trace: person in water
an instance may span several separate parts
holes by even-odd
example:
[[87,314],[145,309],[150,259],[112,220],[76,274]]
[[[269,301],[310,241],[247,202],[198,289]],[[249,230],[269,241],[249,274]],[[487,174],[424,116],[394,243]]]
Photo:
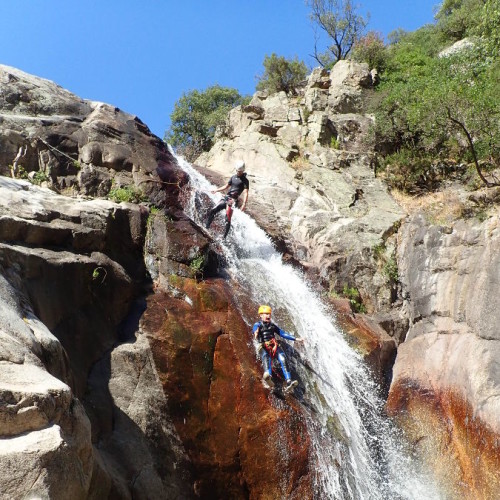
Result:
[[285,355],[276,338],[277,335],[285,339],[297,342],[302,343],[304,339],[298,339],[289,333],[282,330],[270,320],[272,312],[270,305],[261,305],[258,310],[260,320],[253,325],[253,330],[254,338],[260,343],[261,349],[261,357],[264,368],[264,381],[270,385],[273,385],[272,378],[272,360],[276,357],[280,363],[286,383],[286,391],[299,384],[296,380],[292,380],[290,372],[288,368]]
[[248,196],[249,182],[246,176],[245,169],[245,163],[241,160],[235,163],[235,173],[224,186],[222,186],[215,190],[211,191],[213,193],[221,192],[229,189],[226,195],[224,195],[218,204],[209,212],[205,227],[208,229],[213,221],[216,214],[220,211],[226,208],[226,222],[224,234],[224,238],[226,237],[230,229],[233,206],[238,206],[239,197],[243,194],[243,202],[240,208],[240,210],[244,211],[246,207]]

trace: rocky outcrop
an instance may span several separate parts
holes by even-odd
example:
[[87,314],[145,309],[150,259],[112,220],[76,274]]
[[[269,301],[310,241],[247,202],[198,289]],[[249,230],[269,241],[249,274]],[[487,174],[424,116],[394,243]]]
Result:
[[[73,396],[71,389],[63,380],[69,381],[69,367],[63,350],[57,340],[29,308],[26,297],[6,277],[7,271],[0,266],[0,437],[0,489],[2,498],[21,498],[30,493],[45,495],[51,498],[63,498],[68,494],[75,498],[84,499],[89,488],[92,475],[93,463],[92,446],[90,438],[90,424],[81,404]],[[49,360],[47,368],[43,362]],[[16,279],[10,272],[12,281]]]
[[318,274],[324,285],[340,294],[346,286],[359,290],[367,311],[389,311],[394,298],[393,283],[383,270],[385,262],[393,258],[394,242],[393,234],[404,213],[389,195],[385,186],[374,174],[374,156],[370,151],[370,144],[364,144],[372,118],[364,113],[365,96],[372,91],[372,78],[367,65],[339,60],[330,73],[319,69],[313,71],[300,97],[289,97],[283,92],[273,95],[259,92],[254,95],[249,105],[233,109],[229,116],[225,134],[218,139],[210,152],[202,155],[196,163],[228,178],[235,159],[244,159],[251,184],[249,211],[275,240],[280,249],[290,253],[307,268]]
[[500,380],[498,374],[498,361],[500,357],[500,303],[497,292],[500,279],[500,219],[498,209],[494,216],[481,223],[476,220],[460,221],[446,227],[430,225],[423,216],[415,216],[402,226],[399,237],[399,268],[410,326],[406,340],[399,348],[388,403],[389,410],[399,418],[420,453],[428,461],[452,497],[496,498],[500,489],[498,437],[500,433]]
[[[260,367],[247,336],[248,327],[232,301],[230,286],[216,276],[220,263],[209,237],[185,216],[178,198],[187,179],[163,144],[138,119],[107,105],[82,100],[50,82],[2,66],[0,100],[0,171],[8,176],[0,176],[0,475],[0,497],[97,498],[211,498],[230,495],[234,498],[263,497],[312,497],[313,485],[310,445],[301,405],[295,402],[288,409],[265,391],[260,381]],[[108,194],[112,186],[136,190],[147,203],[141,205],[89,198]],[[279,464],[271,476],[266,463]]]
[[94,498],[111,495],[127,498],[130,492],[144,498],[178,497],[183,497],[186,489],[182,446],[166,415],[155,403],[164,398],[147,342],[139,335],[132,346],[122,342],[132,340],[138,298],[144,293],[147,280],[143,251],[148,212],[144,207],[107,201],[67,198],[25,181],[0,177],[0,264],[2,272],[1,305],[2,317],[0,434],[2,438],[2,471],[12,468],[12,475],[0,474],[1,490],[8,497],[37,495],[66,499],[69,491],[74,498]]
[[62,193],[104,197],[113,188],[132,185],[140,196],[144,196],[160,206],[168,192],[162,183],[181,184],[187,181],[180,171],[171,169],[173,159],[165,144],[150,132],[140,119],[107,104],[82,99],[50,81],[30,75],[11,67],[0,65],[0,175],[32,178],[36,182]]

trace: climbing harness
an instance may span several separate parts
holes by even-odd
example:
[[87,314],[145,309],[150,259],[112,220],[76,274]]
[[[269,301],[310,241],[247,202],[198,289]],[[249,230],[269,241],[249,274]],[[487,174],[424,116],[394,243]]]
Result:
[[273,358],[275,357],[278,347],[278,343],[275,338],[270,339],[270,340],[263,342],[263,345],[268,354]]

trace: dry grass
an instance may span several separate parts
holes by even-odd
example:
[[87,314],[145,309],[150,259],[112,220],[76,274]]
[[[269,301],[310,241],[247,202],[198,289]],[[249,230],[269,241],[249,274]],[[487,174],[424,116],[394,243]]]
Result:
[[292,160],[290,164],[291,167],[298,172],[302,172],[303,171],[308,170],[312,167],[311,166],[308,160],[301,155],[299,155]]
[[451,187],[442,191],[438,192],[415,196],[406,194],[401,191],[394,189],[391,193],[396,202],[410,215],[420,212],[424,214],[428,221],[434,224],[445,225],[450,223],[463,217],[466,204],[463,197],[456,189]]

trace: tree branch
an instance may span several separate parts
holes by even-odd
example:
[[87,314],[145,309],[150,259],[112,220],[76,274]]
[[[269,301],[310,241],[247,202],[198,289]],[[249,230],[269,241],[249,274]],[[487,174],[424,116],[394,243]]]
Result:
[[490,187],[500,185],[497,183],[493,183],[487,180],[482,173],[481,169],[475,148],[473,142],[471,135],[466,127],[464,123],[458,120],[451,115],[451,111],[449,107],[447,109],[447,113],[449,120],[460,128],[463,132],[468,142],[470,150],[472,154],[475,167],[478,174],[481,179],[487,187]]

